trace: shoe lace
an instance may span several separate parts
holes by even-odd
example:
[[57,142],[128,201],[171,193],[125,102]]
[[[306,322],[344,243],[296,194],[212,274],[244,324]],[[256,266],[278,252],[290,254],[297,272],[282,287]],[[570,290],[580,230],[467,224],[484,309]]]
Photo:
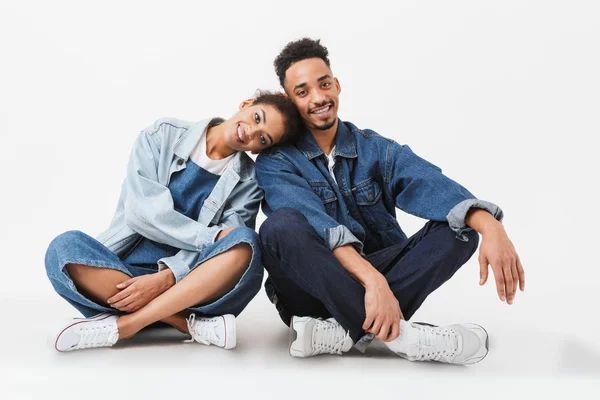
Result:
[[336,322],[325,320],[317,320],[312,333],[312,341],[313,355],[326,353],[331,354],[335,354],[342,355],[342,349],[347,340],[350,340],[349,331],[347,332]]
[[418,330],[419,335],[416,360],[430,360],[451,362],[459,351],[459,346],[458,333],[452,329],[447,327],[434,327],[412,324],[412,326]]
[[79,331],[80,339],[76,348],[81,349],[113,345],[116,341],[118,337],[113,326],[105,323],[95,323],[93,324],[81,324]]
[[208,345],[219,341],[219,337],[217,336],[215,327],[216,323],[210,319],[200,318],[196,320],[196,315],[193,313],[186,319],[187,323],[188,330],[192,338],[183,342],[190,343],[196,341],[203,344]]

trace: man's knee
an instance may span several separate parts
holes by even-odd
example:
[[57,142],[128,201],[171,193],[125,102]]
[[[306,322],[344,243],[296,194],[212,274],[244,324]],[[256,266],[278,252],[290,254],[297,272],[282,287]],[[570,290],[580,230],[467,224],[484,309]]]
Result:
[[283,208],[275,211],[262,224],[259,230],[259,235],[261,243],[270,242],[268,243],[273,243],[282,238],[295,237],[301,224],[308,224],[308,221],[304,215],[298,211],[290,208]]
[[468,252],[468,256],[469,258],[474,254],[478,247],[479,243],[479,236],[478,232],[473,229],[472,229],[467,233],[465,234],[468,240],[469,246]]
[[456,232],[452,231],[451,238],[449,241],[449,245],[447,249],[447,256],[449,261],[452,260],[455,262],[449,262],[448,265],[452,271],[451,273],[455,272],[463,266],[473,255],[478,248],[479,240],[479,235],[476,230],[471,229],[470,231],[464,232],[459,236]]

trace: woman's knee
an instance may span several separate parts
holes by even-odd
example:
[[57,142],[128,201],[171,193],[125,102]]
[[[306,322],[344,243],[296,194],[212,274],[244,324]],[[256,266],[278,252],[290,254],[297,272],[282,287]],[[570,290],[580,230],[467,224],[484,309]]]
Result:
[[45,263],[46,271],[49,277],[62,272],[62,266],[60,260],[60,254],[64,253],[66,249],[72,248],[73,245],[79,241],[83,240],[87,235],[80,231],[72,230],[63,233],[54,238],[49,245],[45,255]]

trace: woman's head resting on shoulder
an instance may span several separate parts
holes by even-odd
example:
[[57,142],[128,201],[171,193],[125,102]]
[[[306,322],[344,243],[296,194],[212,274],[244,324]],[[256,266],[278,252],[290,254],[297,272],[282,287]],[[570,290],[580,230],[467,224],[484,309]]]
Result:
[[249,151],[255,154],[273,145],[293,142],[303,129],[302,119],[295,105],[285,94],[260,91],[255,98],[244,100],[240,105],[237,113],[220,125],[224,130],[224,136],[227,146],[236,151]]

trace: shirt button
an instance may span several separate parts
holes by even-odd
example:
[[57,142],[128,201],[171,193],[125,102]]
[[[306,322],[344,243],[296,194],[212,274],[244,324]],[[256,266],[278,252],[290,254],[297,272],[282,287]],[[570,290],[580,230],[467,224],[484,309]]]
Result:
[[181,159],[180,158],[177,162],[178,165],[182,165],[184,161]]
[[372,192],[369,192],[368,195],[369,200],[371,201],[375,200],[374,199]]

